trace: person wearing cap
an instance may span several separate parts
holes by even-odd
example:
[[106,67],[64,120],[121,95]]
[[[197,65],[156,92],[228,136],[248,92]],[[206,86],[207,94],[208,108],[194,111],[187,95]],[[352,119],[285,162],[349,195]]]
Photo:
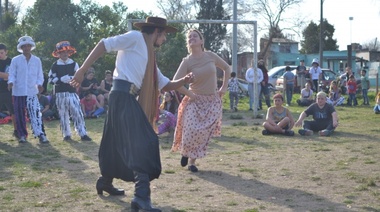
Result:
[[306,77],[306,66],[304,64],[304,60],[300,60],[300,64],[298,65],[296,69],[297,79],[297,86],[300,86],[300,92],[304,87],[305,89]]
[[59,59],[52,64],[52,65],[48,75],[49,77],[49,83],[54,84],[55,101],[60,119],[60,124],[64,142],[65,141],[73,141],[71,136],[70,119],[71,118],[74,124],[75,129],[82,141],[91,141],[92,139],[87,135],[85,123],[84,116],[82,112],[79,98],[76,92],[76,89],[69,84],[75,73],[79,68],[78,64],[73,60],[69,57],[76,53],[76,49],[72,46],[69,41],[62,41],[56,44],[55,49],[52,53],[53,58],[54,57]]
[[[338,116],[334,106],[330,104],[327,104],[327,94],[321,91],[317,93],[316,97],[317,97],[316,103],[311,104],[308,108],[301,113],[298,119],[295,124],[296,128],[302,125],[302,129],[298,131],[300,135],[307,136],[313,135],[314,131],[318,131],[320,136],[330,136],[338,125]],[[310,115],[313,115],[313,120],[303,120]]]
[[288,136],[292,136],[294,135],[294,131],[290,130],[293,128],[294,124],[294,119],[291,112],[290,113],[289,109],[283,106],[283,96],[279,93],[278,93],[273,96],[273,100],[274,106],[268,108],[267,112],[266,119],[263,124],[264,129],[262,132],[263,135],[280,134],[282,134]]
[[40,106],[37,94],[43,91],[43,84],[44,80],[41,59],[30,52],[35,49],[36,46],[34,40],[29,36],[23,36],[18,39],[17,49],[21,54],[13,58],[9,68],[8,89],[12,91],[16,126],[19,139],[19,143],[26,143],[28,134],[26,126],[25,107],[28,111],[32,130],[35,137],[38,137],[41,144],[49,143],[45,133]]
[[319,80],[320,80],[322,75],[322,71],[319,65],[319,60],[316,58],[315,57],[312,61],[312,66],[309,71],[310,76],[313,83],[313,90],[316,92],[318,92],[319,88]]
[[109,97],[109,106],[99,150],[99,164],[101,175],[96,184],[97,191],[99,195],[105,191],[112,195],[124,195],[124,190],[116,188],[112,185],[113,178],[118,178],[128,182],[135,182],[134,198],[131,203],[132,211],[142,210],[147,211],[162,211],[151,206],[150,189],[150,181],[159,177],[161,173],[161,165],[159,149],[159,142],[155,124],[157,116],[160,90],[169,91],[182,87],[193,80],[192,74],[188,74],[180,79],[171,81],[160,72],[155,61],[155,47],[160,47],[166,40],[166,34],[177,32],[176,28],[167,25],[167,20],[159,17],[147,17],[145,21],[133,24],[142,31],[132,30],[123,34],[101,39],[75,74],[71,84],[77,88],[83,80],[84,74],[95,61],[107,52],[117,52],[115,67],[113,74],[113,85]]

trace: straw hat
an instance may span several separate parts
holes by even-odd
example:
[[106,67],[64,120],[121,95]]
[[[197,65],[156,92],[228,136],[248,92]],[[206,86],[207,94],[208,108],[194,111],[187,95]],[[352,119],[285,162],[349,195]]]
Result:
[[134,26],[140,29],[145,26],[150,26],[155,27],[164,28],[167,33],[172,33],[177,31],[177,29],[173,27],[167,25],[167,20],[163,18],[157,17],[147,17],[145,22],[140,22],[134,23]]

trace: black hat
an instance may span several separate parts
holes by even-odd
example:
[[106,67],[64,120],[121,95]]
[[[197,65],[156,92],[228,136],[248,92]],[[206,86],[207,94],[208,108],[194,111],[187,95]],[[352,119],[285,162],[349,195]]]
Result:
[[175,28],[167,25],[167,20],[163,18],[157,17],[147,17],[145,22],[140,22],[134,23],[134,26],[140,29],[145,26],[149,26],[156,27],[164,28],[166,32],[171,33],[175,32],[178,30]]

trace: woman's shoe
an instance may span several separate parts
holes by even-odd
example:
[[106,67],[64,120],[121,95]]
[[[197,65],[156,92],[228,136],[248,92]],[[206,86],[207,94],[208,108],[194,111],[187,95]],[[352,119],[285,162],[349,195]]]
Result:
[[189,167],[188,165],[188,170],[190,170],[192,172],[198,172],[198,168],[194,165],[190,165]]
[[188,157],[182,156],[181,161],[181,166],[184,167],[188,164]]
[[112,184],[112,179],[105,179],[104,177],[100,177],[97,181],[96,185],[97,193],[100,195],[102,195],[104,191],[110,194],[111,195],[125,195],[125,193],[123,189],[119,189],[114,187]]

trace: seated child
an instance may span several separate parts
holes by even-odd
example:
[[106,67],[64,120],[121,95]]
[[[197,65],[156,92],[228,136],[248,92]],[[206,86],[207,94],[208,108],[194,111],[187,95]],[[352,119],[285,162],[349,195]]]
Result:
[[380,92],[379,92],[376,97],[375,102],[376,100],[376,103],[373,110],[374,110],[375,114],[380,114]]
[[176,95],[174,91],[170,91],[172,92],[165,92],[164,95],[162,104],[160,106],[160,112],[159,121],[160,123],[158,127],[158,135],[160,135],[166,132],[170,132],[170,131],[175,129],[176,125],[177,118],[176,116],[179,103],[176,97]]
[[314,101],[313,96],[313,90],[311,88],[311,83],[309,82],[308,81],[305,85],[305,89],[304,87],[301,91],[300,99],[297,100],[298,105],[301,106],[307,106],[311,105]]
[[294,131],[290,130],[293,128],[295,122],[291,113],[287,108],[282,106],[283,102],[283,97],[282,95],[278,93],[273,96],[274,106],[268,108],[265,122],[263,123],[263,127],[265,128],[262,132],[263,135],[276,134],[283,134],[288,136],[292,136],[294,135]]
[[85,92],[84,96],[85,97],[80,100],[82,110],[85,118],[97,118],[102,114],[105,112],[104,108],[100,106],[100,105],[97,101],[97,100],[92,97],[92,93],[90,92]]
[[328,104],[330,104],[334,106],[337,106],[342,105],[345,99],[345,97],[340,94],[342,94],[341,90],[338,86],[338,82],[334,81],[332,81],[330,85],[329,96],[326,100]]

